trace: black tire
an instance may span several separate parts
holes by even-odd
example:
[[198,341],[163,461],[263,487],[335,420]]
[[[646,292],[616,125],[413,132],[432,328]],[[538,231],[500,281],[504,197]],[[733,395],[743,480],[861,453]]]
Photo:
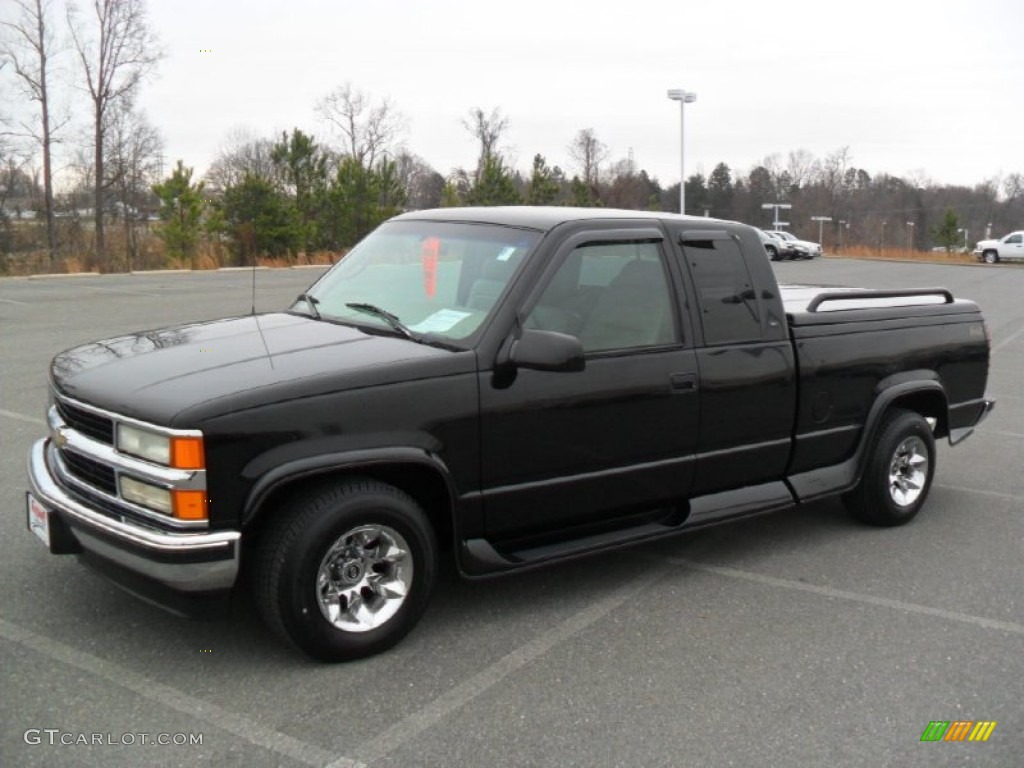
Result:
[[995,264],[999,262],[999,257],[997,251],[988,250],[983,253],[983,258],[986,263],[991,264]]
[[779,255],[778,250],[774,246],[766,245],[765,248],[771,261],[779,261]]
[[288,499],[265,530],[257,552],[256,604],[270,628],[313,658],[334,663],[374,655],[394,645],[413,628],[426,608],[437,574],[437,546],[434,531],[422,509],[410,496],[393,486],[370,479],[348,479],[332,484],[319,485]]
[[847,507],[855,517],[863,522],[877,526],[895,526],[907,523],[919,512],[927,497],[935,471],[936,458],[934,437],[926,420],[916,412],[894,408],[884,416],[871,449],[864,472],[857,487],[843,497]]

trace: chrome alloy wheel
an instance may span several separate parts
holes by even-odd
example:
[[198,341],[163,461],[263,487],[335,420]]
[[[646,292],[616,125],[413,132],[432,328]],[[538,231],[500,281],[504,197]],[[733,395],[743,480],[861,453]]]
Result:
[[889,474],[889,492],[894,503],[904,507],[913,504],[921,494],[927,481],[928,467],[928,452],[924,443],[918,436],[910,436],[901,442],[897,448],[890,463]]
[[317,600],[322,614],[336,628],[350,632],[367,632],[384,624],[398,612],[407,597],[413,578],[413,560],[408,543],[394,528],[381,525],[363,525],[344,533],[329,549],[321,562],[317,576]]

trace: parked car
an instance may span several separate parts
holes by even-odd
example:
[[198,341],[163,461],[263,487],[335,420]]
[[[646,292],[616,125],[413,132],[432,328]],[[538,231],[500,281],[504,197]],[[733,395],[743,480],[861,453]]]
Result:
[[942,289],[890,290],[779,288],[754,228],[738,223],[668,214],[596,209],[514,207],[442,209],[403,214],[381,225],[284,310],[131,334],[59,353],[49,369],[48,434],[29,450],[28,527],[53,554],[75,554],[129,590],[184,614],[210,610],[233,594],[250,593],[272,630],[315,658],[337,662],[381,652],[409,633],[427,606],[442,556],[471,578],[510,572],[840,495],[858,519],[876,526],[902,526],[922,510],[934,477],[937,440],[963,441],[994,405],[986,396],[990,341],[979,307]]
[[785,238],[780,236],[780,233],[774,230],[765,230],[757,229],[766,251],[772,261],[775,261],[792,258],[798,253],[792,243]]
[[784,231],[777,231],[776,234],[780,237],[790,242],[794,252],[793,258],[812,259],[822,255],[822,249],[820,244],[814,242],[801,240],[791,233]]
[[1002,261],[1013,261],[1024,260],[1024,231],[1015,231],[998,240],[991,239],[979,241],[974,249],[974,253],[977,259],[986,263],[993,264]]

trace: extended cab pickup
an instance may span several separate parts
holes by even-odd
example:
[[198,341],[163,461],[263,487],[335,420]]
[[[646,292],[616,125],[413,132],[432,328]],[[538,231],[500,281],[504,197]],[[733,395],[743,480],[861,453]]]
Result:
[[315,658],[340,661],[379,652],[411,630],[427,604],[442,552],[468,577],[502,573],[839,495],[863,522],[885,526],[907,523],[925,502],[936,465],[935,439],[964,439],[994,405],[985,395],[991,342],[978,307],[943,290],[779,289],[755,229],[741,224],[666,214],[567,208],[493,208],[426,211],[402,215],[379,227],[286,310],[139,333],[73,348],[55,357],[50,370],[49,433],[29,453],[28,526],[56,553],[75,553],[132,592],[189,614],[238,591],[251,591],[269,626]]

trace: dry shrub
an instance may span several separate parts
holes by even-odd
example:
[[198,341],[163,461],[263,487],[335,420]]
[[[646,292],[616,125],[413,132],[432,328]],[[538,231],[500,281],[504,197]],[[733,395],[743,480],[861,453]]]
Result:
[[69,274],[80,273],[85,271],[83,259],[72,256],[64,258],[64,266],[65,272]]
[[867,258],[918,262],[925,263],[957,263],[961,264],[976,263],[976,259],[973,254],[956,252],[950,253],[945,252],[917,251],[899,248],[874,248],[867,246],[860,245],[845,247],[841,254],[830,253],[829,256],[843,258]]

